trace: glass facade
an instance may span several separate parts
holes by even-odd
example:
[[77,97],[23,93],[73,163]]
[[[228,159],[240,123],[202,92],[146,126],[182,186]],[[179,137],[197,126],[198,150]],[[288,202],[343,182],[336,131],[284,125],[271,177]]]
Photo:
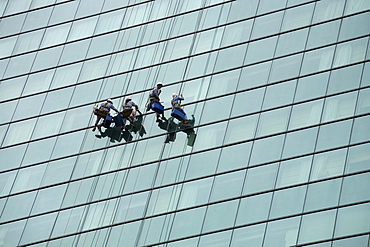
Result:
[[[287,247],[296,246],[319,247],[369,247],[370,228],[370,0],[54,0],[1,0],[0,5],[0,79],[0,176],[0,246],[55,247],[81,246],[186,247],[192,246],[209,247]],[[96,119],[91,107],[110,98],[121,111],[125,96],[131,96],[142,112],[140,130],[135,131],[113,127],[105,129],[102,135],[91,131]],[[149,94],[158,81],[163,83],[161,98],[165,107],[165,115],[175,126],[171,133],[156,120],[155,112],[145,110]],[[184,93],[183,107],[193,124],[191,135],[170,117],[172,93]]]

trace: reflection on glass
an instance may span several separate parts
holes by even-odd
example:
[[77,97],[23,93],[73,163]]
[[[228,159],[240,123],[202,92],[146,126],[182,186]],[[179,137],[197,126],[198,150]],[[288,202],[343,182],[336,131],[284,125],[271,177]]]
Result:
[[[319,151],[345,145],[348,145],[350,137],[352,124],[352,120],[347,120],[345,121],[337,122],[332,124],[324,125],[320,127],[317,141],[316,150]],[[338,133],[343,133],[339,136]]]
[[[253,26],[253,30],[252,32],[251,39],[255,39],[271,35],[277,33],[280,29],[284,11],[280,11],[275,13],[261,16],[256,18],[255,19]],[[269,2],[270,7],[272,6],[271,2]],[[272,3],[276,3],[280,1],[275,1]],[[268,1],[262,0],[262,2],[266,2]],[[260,9],[262,6],[260,2],[260,4]]]
[[342,15],[344,6],[346,1],[347,0],[328,0],[326,1],[321,1],[316,3],[315,13],[314,14],[313,23],[316,23],[328,20],[333,19]]
[[247,227],[235,229],[232,238],[230,247],[249,246],[262,246],[265,231],[266,225],[267,224],[258,224],[260,225],[255,225]]
[[284,247],[289,247],[295,245],[297,240],[298,230],[300,221],[300,217],[294,217],[296,218],[291,218],[270,222],[268,223],[266,231],[265,239],[263,247],[275,246]]
[[343,94],[336,96],[330,97],[326,99],[323,111],[322,122],[332,121],[335,120],[352,116],[354,115],[358,91],[350,93],[344,94]]
[[195,206],[207,203],[209,199],[209,196],[211,189],[213,178],[205,178],[207,179],[203,179],[190,182],[183,184],[182,190],[181,191],[181,195],[179,199],[178,209],[183,209],[183,208]]
[[309,184],[308,186],[307,195],[304,208],[305,212],[323,209],[337,206],[339,198],[341,187],[342,179],[333,179],[335,180],[322,181],[324,182]]
[[281,31],[285,31],[309,25],[311,22],[312,16],[314,11],[315,3],[311,3],[304,5],[300,6],[286,10],[285,13]]
[[340,175],[343,173],[344,166],[347,149],[341,149],[333,151],[332,151],[319,154],[315,155],[311,172],[310,179],[311,181],[335,176]]
[[336,49],[333,67],[337,67],[347,65],[353,63],[359,62],[364,60],[366,55],[366,51],[368,42],[368,37],[360,39],[357,40],[344,43],[338,44]]
[[311,168],[312,156],[307,156],[309,157],[305,157],[286,161],[284,161],[280,163],[279,172],[276,185],[277,188],[303,183],[308,181],[309,173]]
[[301,104],[294,105],[292,111],[289,124],[289,130],[296,129],[308,126],[317,124],[320,122],[324,100],[315,100],[317,101],[313,101]]

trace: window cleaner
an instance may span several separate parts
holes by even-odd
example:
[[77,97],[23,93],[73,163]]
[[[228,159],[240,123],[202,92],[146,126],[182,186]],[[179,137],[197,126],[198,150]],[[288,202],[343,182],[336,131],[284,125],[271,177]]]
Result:
[[[123,110],[122,109],[121,115],[123,119],[123,126],[125,126],[126,119],[127,120],[128,120],[131,126],[134,126],[134,120],[136,113],[139,109],[138,105],[133,102],[131,97],[129,96],[127,96],[122,106]],[[133,110],[134,107],[136,111]]]
[[[93,114],[97,117],[93,128],[92,131],[95,131],[97,127],[100,133],[102,133],[101,128],[101,126],[108,128],[112,122],[112,116],[110,116],[110,109],[114,110],[115,112],[119,113],[119,111],[114,107],[113,102],[111,99],[107,99],[106,102],[101,103],[99,106],[94,106],[93,109]],[[101,119],[104,119],[103,123],[99,124],[99,123]]]
[[182,122],[185,127],[190,126],[188,123],[188,119],[186,115],[186,114],[181,106],[181,101],[184,100],[184,97],[181,93],[179,97],[176,93],[173,93],[172,96],[171,105],[172,103],[172,109],[171,116],[177,119]]
[[[160,103],[160,99],[159,96],[161,93],[161,89],[163,86],[164,85],[160,82],[159,81],[156,85],[156,86],[151,92],[149,96],[149,102],[146,110],[149,111],[150,109],[156,112],[156,122],[160,122],[162,120],[167,120],[164,115],[164,106]],[[160,116],[162,116],[161,120],[160,121]]]

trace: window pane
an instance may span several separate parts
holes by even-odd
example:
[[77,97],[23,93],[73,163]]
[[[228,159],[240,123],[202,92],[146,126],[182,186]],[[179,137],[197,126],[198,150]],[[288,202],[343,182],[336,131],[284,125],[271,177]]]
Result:
[[209,151],[196,154],[195,154],[191,156],[187,170],[186,177],[188,179],[214,174],[216,167],[220,151],[220,149],[216,149],[216,150]]
[[275,192],[273,197],[271,209],[269,217],[270,219],[275,218],[301,213],[302,212],[306,191],[306,186],[298,186],[300,187],[289,188],[291,189],[280,190]]
[[12,169],[20,166],[20,164],[23,158],[24,153],[28,144],[27,143],[25,144],[3,149],[0,149],[1,160],[2,160],[1,170],[4,171],[8,169]]
[[336,226],[334,237],[338,237],[350,235],[352,234],[367,233],[369,230],[370,215],[369,213],[370,209],[370,205],[368,202],[367,204],[357,205],[349,207],[341,208],[338,211]]
[[289,118],[290,111],[291,107],[284,107],[286,108],[282,108],[275,110],[269,111],[261,113],[260,118],[258,125],[257,132],[256,136],[259,137],[261,136],[273,134],[281,132],[286,131]]
[[[335,43],[337,40],[337,38],[341,21],[337,20],[339,21],[334,21],[326,23],[320,25],[312,26],[310,29],[307,45],[307,49],[309,49],[329,44]],[[315,13],[317,13],[316,10]]]
[[261,61],[272,58],[275,50],[276,40],[277,42],[277,37],[271,37],[273,38],[268,38],[256,41],[249,43],[245,60],[245,64],[253,63]]
[[13,196],[8,198],[7,202],[0,218],[2,222],[28,216],[30,212],[36,195],[36,191],[35,191],[24,194],[21,194]]
[[335,151],[327,152],[315,155],[312,168],[310,177],[310,181],[320,179],[336,176],[343,174],[345,159],[347,151],[347,149],[340,149]]
[[[262,109],[274,108],[280,106],[292,103],[296,86],[296,80],[292,81],[290,81],[273,85],[267,87],[263,104],[263,108]],[[274,63],[273,66],[274,68]]]
[[269,212],[271,202],[272,198],[272,193],[266,193],[260,195],[249,197],[243,198],[241,199],[239,207],[236,221],[236,225],[240,225],[253,223],[255,222],[267,220]]
[[313,23],[316,23],[342,16],[343,11],[346,0],[328,0],[326,1],[321,1],[316,3],[316,7],[314,16],[313,21]]
[[282,158],[284,158],[306,154],[313,152],[315,147],[318,128],[309,128],[311,129],[307,129],[299,131],[292,132],[287,134],[284,147],[283,152]]
[[244,185],[243,194],[251,194],[267,190],[273,189],[274,186],[278,168],[278,164],[272,164],[270,165],[266,165],[259,167],[254,168],[250,168],[247,172],[246,180]]
[[353,175],[355,176],[345,177],[343,180],[343,186],[341,195],[340,202],[341,205],[346,204],[364,201],[368,200],[370,197],[370,192],[368,189],[370,185],[370,173],[363,173],[365,174]]
[[370,136],[369,126],[370,122],[370,116],[364,116],[366,117],[357,118],[354,120],[352,136],[351,137],[351,144],[369,140]]
[[41,111],[42,114],[59,110],[61,110],[68,107],[73,91],[73,87],[63,89],[49,92],[47,95]]
[[310,3],[312,4],[308,4],[293,8],[286,10],[284,17],[284,18],[281,31],[285,31],[305,26],[309,25],[311,23],[312,15],[314,11],[315,3]]
[[85,131],[78,131],[80,132],[76,132],[69,134],[63,135],[58,137],[51,158],[55,158],[78,153],[79,150],[84,139],[83,137],[85,133]]
[[368,165],[370,161],[370,144],[366,144],[362,145],[356,146],[349,148],[348,158],[346,168],[346,173],[350,173],[364,170],[368,169]]
[[268,223],[266,231],[265,239],[263,247],[276,246],[285,247],[289,247],[295,245],[296,243],[298,231],[300,221],[300,217],[295,217],[297,218],[290,218],[277,221],[275,221]]
[[[221,247],[228,246],[229,244],[232,231],[227,231],[225,232],[221,232],[219,233],[202,236],[201,236],[199,244],[199,246],[208,247]],[[190,246],[192,245],[187,245]]]
[[234,200],[228,202],[220,203],[208,206],[208,208],[205,216],[204,223],[202,231],[203,233],[217,230],[225,228],[232,227],[234,224],[237,209],[238,205],[238,200]]
[[331,238],[333,233],[334,224],[335,222],[336,210],[332,210],[330,211],[321,212],[313,214],[304,215],[302,219],[302,223],[300,232],[299,237],[298,244],[306,243],[309,242],[318,241]]
[[[324,125],[320,127],[316,149],[318,151],[327,149],[344,145],[348,145],[349,141],[352,124],[352,120],[346,120],[348,121],[344,121],[326,125]],[[341,135],[337,134],[339,133],[343,133]]]
[[243,44],[245,45],[236,46],[231,48],[224,49],[219,51],[218,54],[214,71],[220,71],[225,70],[236,67],[241,66],[243,62],[245,52],[247,45]]
[[250,165],[253,165],[261,163],[273,161],[279,159],[281,155],[281,152],[284,139],[284,135],[278,135],[280,136],[276,136],[263,139],[255,141],[252,151],[250,163]]
[[294,101],[297,102],[313,98],[324,96],[326,93],[327,84],[329,79],[329,73],[322,73],[308,77],[300,78],[298,81],[296,93]]
[[248,21],[244,21],[233,24],[227,25],[223,34],[222,42],[222,46],[226,46],[243,42],[248,40],[250,35],[253,22],[252,20],[246,20]]
[[251,139],[255,136],[256,127],[258,119],[258,114],[250,116],[234,119],[229,121],[229,123],[225,136],[224,144],[227,144],[240,141]]
[[261,89],[252,90],[236,94],[234,100],[231,116],[237,116],[259,111],[261,109],[262,101],[264,97],[265,88],[259,88]]
[[312,125],[319,124],[322,113],[322,109],[324,101],[325,100],[315,100],[317,101],[313,101],[306,103],[295,105],[293,107],[290,119],[289,128],[288,127],[289,130],[296,129],[309,126]]
[[328,69],[331,67],[333,57],[334,53],[334,46],[329,46],[331,47],[326,47],[324,48],[311,51],[305,53],[302,65],[301,75],[304,75],[321,71]]
[[359,11],[370,9],[370,3],[368,1],[364,0],[349,0],[346,6],[345,13],[346,14],[354,13],[357,12],[361,12]]
[[19,101],[12,120],[13,121],[26,118],[37,115],[39,113],[43,103],[46,95],[44,94],[41,94],[37,95],[20,99]]
[[42,42],[40,49],[41,48],[51,46],[65,42],[70,28],[71,23],[66,23],[68,24],[59,25],[52,27],[46,29]]
[[347,65],[353,63],[359,62],[364,60],[365,58],[366,51],[368,42],[368,37],[360,39],[354,41],[338,44],[336,49],[333,67],[337,67]]
[[38,50],[36,58],[32,67],[32,71],[36,71],[56,66],[58,63],[60,56],[62,52],[63,48],[62,46],[58,46],[58,47],[48,49],[39,51]]
[[194,146],[193,151],[196,151],[209,148],[216,147],[221,145],[223,141],[226,127],[226,122],[222,122],[222,123],[215,124],[199,128],[197,133],[197,137]]
[[206,207],[200,207],[202,208],[198,208],[190,210],[182,211],[175,214],[175,216],[170,237],[170,239],[174,239],[200,233],[203,220],[206,211]]
[[214,179],[211,196],[210,197],[210,201],[216,201],[235,197],[240,196],[245,175],[245,170],[241,171],[216,176]]
[[[260,38],[264,36],[268,36],[279,32],[284,12],[283,11],[279,11],[279,12],[259,17],[256,18],[254,23],[253,28],[251,39],[255,39]],[[277,2],[279,1],[273,1],[275,2],[273,3]],[[271,5],[271,1],[269,4]]]
[[21,238],[20,243],[21,244],[25,244],[42,240],[48,238],[53,228],[57,215],[57,213],[53,213],[51,214],[43,215],[31,218],[28,220]]
[[324,107],[323,112],[322,122],[332,121],[335,120],[352,116],[354,115],[358,92],[357,91],[355,92],[349,93],[336,96],[327,98],[326,99]]
[[248,162],[251,148],[252,144],[251,142],[247,142],[247,143],[240,144],[238,145],[234,145],[230,147],[226,147],[222,149],[217,170],[217,172],[221,172],[229,170],[238,169],[236,168],[246,167]]
[[325,208],[334,207],[338,205],[339,196],[341,187],[342,179],[331,180],[325,181],[318,183],[309,184],[308,187],[304,210],[305,212],[323,209]]
[[47,165],[43,164],[41,165],[33,166],[31,167],[19,170],[15,181],[12,189],[12,193],[15,193],[28,190],[34,189],[39,187],[40,185],[41,180],[44,174],[46,166]]
[[4,77],[4,78],[19,75],[26,73],[29,73],[36,54],[36,52],[32,52],[34,53],[31,53],[10,58],[10,60],[5,72]]
[[10,125],[7,133],[4,140],[3,145],[4,146],[6,146],[26,141],[28,141],[30,138],[36,122],[36,119],[25,120],[27,121],[17,122]]
[[312,160],[312,156],[307,156],[309,157],[305,157],[286,161],[284,161],[280,163],[279,172],[276,185],[276,188],[288,186],[296,184],[303,183],[308,181],[309,174],[311,167]]
[[294,55],[286,57],[279,59],[275,59],[272,66],[271,73],[269,80],[269,83],[277,81],[284,80],[296,77],[299,75],[303,55],[301,54],[297,54],[299,55]]
[[[341,28],[338,41],[340,41],[364,35],[367,35],[370,28],[370,13],[364,13],[362,14],[353,16],[348,18],[344,18],[342,22]],[[367,2],[365,1],[361,0],[357,2]],[[361,26],[356,24],[361,23]],[[369,7],[370,9],[370,4]]]
[[232,92],[235,92],[241,70],[237,69],[239,70],[235,70],[224,73],[219,74],[212,76],[211,82],[208,90],[207,97],[212,97]]
[[370,89],[368,88],[369,89],[364,89],[360,90],[359,94],[359,98],[357,104],[356,113],[359,114],[364,114],[370,112]]
[[256,225],[242,228],[238,228],[234,230],[234,232],[231,243],[230,247],[251,246],[262,246],[262,241],[263,241],[266,224],[258,224],[260,225]]
[[40,31],[36,31],[20,35],[15,46],[14,51],[13,49],[13,54],[21,53],[31,51],[36,49],[39,47],[41,40],[43,36],[43,30],[38,30]]

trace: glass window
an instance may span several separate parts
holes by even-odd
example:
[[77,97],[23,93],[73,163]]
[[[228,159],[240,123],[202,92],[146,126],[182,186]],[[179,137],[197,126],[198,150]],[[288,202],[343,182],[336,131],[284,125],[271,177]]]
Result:
[[179,201],[178,208],[180,209],[188,207],[190,207],[203,204],[208,202],[212,184],[213,178],[207,178],[205,179],[198,180],[191,182],[185,183],[182,188],[181,195]]
[[186,179],[190,179],[203,176],[209,175],[214,173],[216,169],[217,163],[219,157],[220,149],[215,149],[217,150],[213,150],[196,154],[192,155],[189,162],[186,175]]
[[83,64],[80,75],[79,74],[78,82],[90,80],[96,78],[102,77],[102,76],[106,75],[108,65],[110,61],[110,56],[107,56],[99,58],[85,61]]
[[221,123],[215,124],[202,127],[198,129],[197,136],[193,149],[193,151],[198,151],[204,149],[220,146],[222,143],[224,139],[225,130],[227,125],[227,122],[223,122]]
[[284,107],[286,108],[282,108],[261,113],[260,119],[258,124],[257,133],[257,137],[273,134],[281,132],[286,131],[287,126],[291,109],[291,107]]
[[[226,231],[218,233],[208,235],[204,235],[200,237],[199,244],[199,246],[206,247],[221,247],[228,246],[230,241],[232,231],[230,230],[231,231]],[[195,246],[196,244],[194,245],[186,245],[189,246]]]
[[241,225],[248,224],[256,222],[263,221],[267,220],[270,208],[270,206],[272,198],[272,193],[266,193],[258,195],[244,198],[241,199],[236,220],[236,225]]
[[254,146],[253,147],[251,156],[250,165],[253,165],[261,163],[268,162],[276,160],[280,158],[284,139],[284,135],[277,135],[279,136],[275,136],[258,140],[254,142]]
[[287,0],[280,0],[272,2],[268,0],[260,0],[260,1],[257,14],[261,14],[267,12],[271,12],[275,10],[284,8],[286,5]]
[[28,54],[16,56],[11,58],[4,74],[4,78],[19,75],[30,72],[32,65],[33,62],[37,52],[33,52]]
[[370,3],[368,1],[364,0],[348,0],[347,3],[345,11],[346,16],[348,14],[349,14],[362,11],[363,10],[365,10],[370,9]]
[[216,201],[235,197],[240,196],[243,182],[244,180],[245,174],[245,170],[240,171],[216,176],[214,179],[211,196],[210,197],[210,201]]
[[263,247],[275,246],[284,247],[289,247],[295,245],[297,240],[298,230],[300,222],[300,217],[294,217],[296,218],[291,218],[275,221],[269,222],[267,226],[264,243]]
[[78,207],[59,212],[50,236],[51,238],[59,236],[66,235],[77,232],[80,227],[81,227],[81,223],[84,212],[85,207]]
[[309,184],[308,187],[307,194],[304,209],[305,212],[319,210],[326,208],[335,207],[338,205],[339,196],[341,188],[342,179],[333,179],[335,180],[322,181],[324,182]]
[[329,44],[335,43],[337,40],[340,25],[341,21],[339,19],[338,21],[334,21],[326,23],[324,23],[320,25],[312,26],[310,29],[309,35],[307,43],[307,49],[309,49]]
[[126,245],[133,246],[136,244],[138,232],[141,231],[142,223],[141,221],[137,221],[135,222],[127,223],[123,225],[119,225],[111,228],[111,231],[109,237],[107,241],[107,246],[115,246]]
[[225,137],[224,144],[227,144],[240,141],[252,139],[254,137],[256,129],[258,118],[258,114],[250,116],[230,120],[226,131]]
[[27,15],[25,12],[24,14],[16,15],[5,18],[2,18],[0,25],[1,34],[2,36],[6,36],[12,34],[18,33],[20,32],[25,19]]
[[[77,205],[83,203],[85,203],[91,200],[90,192],[93,188],[92,186],[94,181],[94,177],[89,179],[81,180],[69,183],[64,198],[63,197],[62,207],[67,207]],[[60,217],[64,217],[63,215]]]
[[55,221],[57,217],[57,213],[51,213],[53,214],[48,214],[35,217],[28,219],[28,220],[21,238],[20,242],[21,246],[23,244],[27,244],[31,242],[35,242],[46,239],[49,237],[54,225]]
[[311,23],[312,15],[314,11],[315,3],[311,3],[286,10],[285,13],[281,31],[285,31],[298,28],[309,25]]
[[258,88],[260,89],[250,90],[245,92],[239,93],[236,94],[234,100],[233,106],[231,114],[232,117],[251,113],[261,110],[262,101],[264,97],[265,88]]
[[[275,56],[280,56],[285,55],[296,52],[299,52],[305,49],[306,42],[309,28],[305,28],[300,30],[286,33],[279,36],[278,42],[276,50]],[[310,30],[310,34],[311,36],[311,32]]]
[[[142,228],[142,229],[133,235],[137,238],[136,236],[140,237],[136,243],[133,243],[133,245],[144,246],[159,246],[154,244],[163,241],[165,241],[168,234],[169,229],[168,228],[169,217],[170,216],[166,215],[164,216],[156,217],[145,220],[144,221]],[[125,243],[121,245],[125,245],[127,243],[123,242]],[[118,246],[120,245],[116,245],[114,246]]]
[[1,160],[2,160],[1,170],[4,171],[18,167],[19,167],[21,162],[23,158],[23,155],[25,151],[28,144],[24,144],[22,145],[18,145],[13,147],[0,149]]
[[211,122],[216,121],[227,118],[229,117],[232,101],[233,95],[229,95],[221,98],[218,98],[206,101],[203,110],[201,121],[200,121],[202,124]]
[[275,50],[275,46],[277,41],[277,37],[270,37],[272,38],[268,38],[256,41],[249,43],[245,60],[244,64],[248,64],[262,61],[267,59],[271,59],[273,57]]
[[160,136],[160,137],[148,139],[149,140],[138,142],[136,149],[135,154],[132,160],[132,165],[138,164],[142,164],[147,162],[151,162],[158,159],[165,144],[163,144],[163,136]]
[[346,0],[326,0],[328,1],[324,1],[316,2],[316,6],[313,21],[313,23],[316,23],[336,18],[342,16],[344,7]]
[[[152,191],[150,200],[146,214],[148,216],[164,213],[169,212],[175,210],[176,206],[178,205],[181,185],[176,185],[174,186],[166,187],[155,190]],[[193,189],[194,189],[195,193],[197,192],[197,189],[195,185]],[[204,198],[206,198],[209,196],[207,195],[203,197]],[[187,194],[190,196],[191,192]],[[189,182],[193,184],[195,183],[193,182]],[[202,198],[202,197],[201,195],[200,198]]]
[[9,128],[2,145],[3,147],[5,146],[14,144],[26,141],[28,141],[30,138],[36,122],[36,121],[35,117],[34,119],[30,119],[25,121],[17,122],[9,125]]
[[293,132],[287,134],[284,147],[283,152],[282,158],[284,158],[306,154],[313,152],[315,147],[318,128],[317,127],[315,128],[311,128]]
[[[290,81],[273,85],[267,86],[262,109],[267,109],[285,105],[290,104],[292,103],[296,86],[296,80],[292,80],[294,81]],[[273,71],[274,69],[274,62],[273,64]]]
[[64,22],[70,20],[71,20],[74,18],[77,8],[79,4],[79,1],[68,1],[68,2],[61,4],[55,5],[51,17],[49,21],[49,25],[52,25],[58,23]]
[[46,71],[42,71],[44,72],[30,74],[25,85],[24,89],[22,93],[23,96],[35,93],[44,91],[48,89],[51,83],[52,78],[54,74],[54,70],[48,70]]
[[166,44],[166,48],[164,58],[163,56],[163,61],[173,60],[176,59],[190,55],[189,54],[192,43],[193,37],[192,35],[187,35],[187,36],[168,41]]
[[175,214],[171,232],[170,235],[170,239],[174,239],[183,237],[200,233],[204,216],[206,211],[206,207],[200,207],[202,208],[197,208],[189,210],[179,212]]
[[42,70],[43,69],[53,67],[57,65],[61,54],[63,49],[62,45],[57,47],[38,51],[33,65],[32,66],[32,71]]
[[122,9],[120,10],[114,11],[100,15],[99,18],[94,34],[98,34],[108,32],[114,30],[116,30],[120,28],[124,17],[125,15],[126,9]]
[[[67,44],[64,45],[64,49],[60,59],[59,64],[63,64],[80,60],[84,59],[89,48],[90,43],[90,39],[85,39],[83,40]],[[63,68],[57,68],[59,69],[57,70],[61,69]]]
[[20,99],[17,105],[17,107],[14,113],[12,120],[13,121],[26,118],[37,115],[39,113],[45,98],[45,94],[40,94],[33,96],[29,97]]
[[323,112],[322,122],[332,121],[335,120],[352,116],[354,115],[358,91],[350,93],[344,94],[343,94],[336,96],[326,98],[324,107]]
[[37,192],[33,191],[25,194],[21,194],[9,197],[3,211],[0,219],[2,222],[28,216],[30,212]]
[[308,181],[310,169],[311,169],[312,157],[313,156],[309,156],[301,158],[284,161],[280,163],[279,171],[277,180],[276,187],[277,188],[303,183]]
[[[321,126],[319,130],[318,140],[317,143],[316,150],[319,151],[327,149],[344,145],[348,145],[349,141],[352,124],[352,120],[348,120],[346,121],[338,122],[331,124]],[[337,133],[341,133],[340,135]]]
[[[91,118],[91,107],[92,106],[88,105],[86,106],[67,110],[66,113],[65,117],[62,124],[60,132],[64,132],[76,129],[82,128],[86,128],[87,125],[88,127],[89,121],[94,118]],[[95,135],[94,138],[95,140]]]
[[311,76],[305,77],[298,80],[294,102],[304,101],[305,100],[323,96],[326,94],[327,85],[329,78],[329,72],[325,73],[322,73]]
[[232,227],[234,224],[236,214],[239,200],[234,200],[232,201],[215,204],[208,206],[204,221],[202,232],[208,232],[217,230],[225,228]]
[[230,247],[251,246],[262,246],[266,225],[267,224],[258,224],[260,225],[255,225],[247,227],[242,228],[238,228],[234,230],[232,238]]
[[303,216],[299,235],[298,244],[308,243],[309,242],[318,241],[331,238],[332,237],[335,220],[336,214],[336,210],[330,210],[332,211],[327,211],[306,215]]
[[348,174],[349,173],[360,171],[368,169],[368,165],[370,161],[370,143],[362,145],[351,147],[349,149],[348,158],[345,172]]
[[[5,173],[7,172],[0,173],[0,196],[3,196],[8,195],[11,189],[14,182],[15,176],[16,178],[17,171],[12,171]],[[3,206],[2,205],[0,208],[1,212],[3,208]],[[3,203],[5,203],[6,199],[5,197]]]
[[46,164],[43,164],[35,166],[19,170],[17,177],[15,181],[12,189],[12,193],[15,193],[28,190],[34,189],[39,187],[46,168]]
[[364,246],[368,245],[369,237],[368,235],[364,235],[366,236],[353,237],[345,239],[334,241],[332,247],[339,247],[356,246]]
[[29,9],[30,5],[30,1],[16,0],[14,0],[10,2],[9,1],[4,14],[7,15],[13,14],[19,12],[25,11]]
[[304,58],[302,64],[301,75],[304,75],[321,71],[331,68],[333,56],[334,54],[334,46],[331,46],[311,51],[305,53]]
[[0,230],[2,233],[0,237],[0,241],[5,245],[3,246],[15,246],[19,244],[19,239],[20,239],[23,232],[24,227],[27,221],[28,220],[21,220],[23,221],[18,221],[7,224],[0,225]]
[[[23,77],[19,77],[12,79],[4,81],[1,81],[0,88],[0,100],[4,101],[12,98],[19,97],[21,94],[24,87],[27,76],[21,76]],[[16,105],[16,103],[12,102],[12,104]],[[7,102],[2,103],[3,104]]]
[[302,61],[303,54],[297,54],[299,55],[290,56],[283,58],[274,60],[272,65],[271,74],[269,78],[269,83],[273,82],[287,79],[297,77],[299,74],[300,68]]
[[[284,12],[283,11],[279,11],[279,12],[274,13],[255,18],[251,39],[255,39],[274,34],[279,32]],[[263,4],[264,0],[260,0],[260,8],[261,6],[261,1]],[[280,1],[274,1],[274,3],[278,3]],[[269,4],[271,7],[271,2]]]
[[353,63],[359,62],[364,60],[365,58],[366,51],[368,42],[368,37],[360,39],[344,43],[338,44],[337,47],[335,54],[334,63],[333,67],[337,67],[342,66]]
[[[118,33],[116,32],[117,33],[113,33],[96,37],[92,39],[91,38],[91,43],[89,47],[88,46],[89,50],[87,56],[88,58],[105,54],[112,52],[113,52],[114,48],[117,38]],[[82,42],[78,42],[80,43],[84,43],[83,40]],[[83,60],[83,57],[79,58]]]
[[318,124],[320,121],[324,100],[317,100],[309,102],[301,104],[295,105],[294,104],[292,111],[289,124],[289,130],[296,129],[309,126],[312,125]]
[[339,237],[362,233],[366,233],[369,231],[370,213],[369,215],[370,208],[370,204],[368,203],[366,204],[356,205],[351,207],[339,208],[338,213],[335,232],[333,237]]
[[55,184],[69,180],[71,176],[74,166],[76,159],[76,157],[72,157],[70,158],[62,159],[57,161],[49,162],[44,173],[44,175],[41,182],[41,186],[46,186],[48,185]]
[[92,175],[97,173],[101,170],[103,155],[105,155],[106,151],[105,150],[101,150],[99,151],[92,152],[85,154],[83,154],[79,156],[78,157],[73,170],[73,174],[71,178],[73,179],[80,178],[85,176]]
[[84,16],[91,15],[97,13],[101,10],[102,7],[104,2],[102,2],[98,0],[80,0],[80,3],[76,14],[76,18]]
[[300,187],[295,187],[287,189],[275,191],[273,196],[271,208],[269,216],[270,219],[275,218],[291,215],[298,214],[302,212],[305,197],[306,193],[306,186],[298,186]]
[[370,122],[370,116],[364,116],[366,117],[357,118],[354,120],[353,131],[351,138],[351,144],[354,143],[358,143],[364,141],[368,141],[370,137],[370,133],[368,130]]
[[362,65],[357,65],[343,68],[338,70],[334,70],[331,72],[328,89],[328,94],[354,89],[359,87],[360,83],[363,65],[361,64]]
[[359,100],[358,98],[356,113],[359,114],[365,114],[369,112],[370,112],[370,89],[368,88],[369,89],[364,89],[360,90],[359,95]]
[[232,22],[238,20],[243,19],[254,16],[256,13],[257,8],[259,1],[260,0],[251,0],[253,1],[247,0],[240,0],[238,1],[232,2],[228,18],[228,22]]
[[[13,37],[4,38],[0,39],[0,56],[3,58],[11,55],[13,51],[13,50],[18,38],[18,36],[11,36]],[[1,23],[0,25],[1,27]]]
[[241,70],[237,69],[238,70],[233,70],[225,73],[217,74],[212,76],[211,82],[208,90],[207,97],[212,97],[228,93],[235,92],[238,82]]
[[48,92],[44,103],[41,112],[41,114],[61,110],[68,107],[73,91],[74,87],[69,87],[67,88],[66,88],[54,91]]
[[[353,16],[346,18],[345,17],[342,21],[341,28],[338,41],[339,40],[340,41],[364,35],[367,35],[370,28],[370,13],[364,13],[362,14]],[[358,2],[366,2],[361,0]],[[361,25],[357,24],[361,23]],[[369,7],[370,9],[370,4]]]
[[[26,19],[22,28],[22,31],[26,31],[42,27],[46,26],[48,22],[53,9],[53,7],[48,7],[50,8],[45,8],[37,10],[31,11],[33,12],[28,12]],[[32,8],[34,8],[34,6],[36,3],[34,0],[32,4],[33,5]],[[56,2],[53,0],[50,1],[54,1],[50,3]]]
[[55,0],[33,0],[31,6],[31,8],[36,8],[48,5],[55,3]]
[[222,39],[222,46],[226,46],[239,43],[246,41],[248,41],[250,36],[253,20],[247,20],[245,21],[240,22],[233,24],[227,25],[225,28]]
[[124,188],[123,189],[123,193],[130,193],[134,191],[138,191],[148,189],[150,188],[153,182],[154,176],[157,168],[157,164],[151,164],[153,165],[149,165],[141,166],[137,168],[131,168],[128,172],[125,183],[126,183]]
[[336,176],[343,174],[345,159],[347,151],[347,149],[338,149],[340,150],[336,150],[315,155],[312,168],[310,177],[310,181]]
[[101,81],[93,81],[93,82],[81,84],[76,86],[72,96],[71,101],[68,107],[72,107],[87,103],[88,102],[94,102],[98,97],[99,90],[96,89],[100,87],[100,85]]
[[266,165],[254,168],[251,168],[247,170],[247,174],[245,183],[244,185],[243,194],[251,194],[267,190],[270,190],[274,188],[276,178],[277,174],[278,166],[277,164],[269,164],[271,165]]
[[341,205],[346,204],[364,201],[368,200],[370,196],[370,192],[368,189],[370,186],[370,172],[362,174],[346,177],[343,180],[343,185],[341,193],[340,203]]
[[239,90],[245,89],[252,88],[256,86],[263,85],[267,83],[267,81],[271,66],[272,62],[267,62],[265,63],[261,63],[254,65],[243,67],[239,82],[238,89]]
[[226,70],[232,68],[237,67],[242,65],[247,45],[245,43],[244,45],[236,46],[229,48],[224,49],[219,51],[218,54],[214,70],[215,72],[220,71]]
[[[365,63],[364,66],[362,79],[361,86],[366,86],[370,85],[370,63]],[[369,57],[370,53],[369,55],[366,56]]]
[[58,158],[66,155],[77,154],[80,149],[81,145],[84,140],[83,135],[84,137],[85,131],[77,131],[79,132],[74,132],[69,134],[63,135],[58,137],[51,158]]
[[44,30],[38,30],[40,31],[31,32],[20,35],[19,36],[16,44],[13,51],[13,55],[19,53],[28,52],[34,50],[38,48],[41,42],[41,40],[43,36]]
[[231,170],[239,168],[246,167],[248,162],[251,148],[252,144],[251,142],[248,142],[236,145],[235,145],[228,147],[226,147],[222,149],[217,170],[217,172],[221,172],[229,170]]
[[[60,44],[66,41],[67,37],[71,24],[72,23],[67,23],[65,24],[59,25],[47,28],[45,32],[44,36],[42,40],[41,47],[39,48],[42,48],[55,45]],[[54,12],[56,12],[55,9]]]

